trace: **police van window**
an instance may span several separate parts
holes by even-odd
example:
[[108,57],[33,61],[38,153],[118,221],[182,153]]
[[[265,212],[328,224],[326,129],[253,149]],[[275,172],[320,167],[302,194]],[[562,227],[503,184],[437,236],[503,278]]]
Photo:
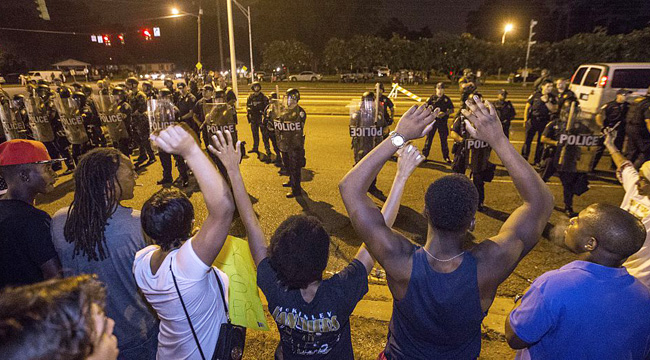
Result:
[[611,87],[614,88],[645,89],[647,89],[650,85],[650,69],[619,69],[614,71],[613,75],[613,79],[611,81]]
[[572,82],[572,84],[580,85],[584,76],[584,75],[588,68],[586,67],[581,67],[577,72]]
[[596,87],[598,84],[602,70],[598,68],[591,68],[587,73],[584,81],[583,86],[590,87]]

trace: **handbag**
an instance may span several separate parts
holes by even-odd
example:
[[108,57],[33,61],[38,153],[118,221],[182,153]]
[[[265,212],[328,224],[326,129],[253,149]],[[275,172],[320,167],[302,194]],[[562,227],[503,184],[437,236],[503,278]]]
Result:
[[[227,319],[226,323],[221,324],[218,340],[211,360],[239,360],[242,358],[245,345],[246,328],[244,327],[232,324],[229,314],[228,308],[225,299],[224,291],[220,279],[213,267],[211,268],[217,280]],[[173,273],[170,260],[170,270],[177,293],[190,327],[193,336],[199,351],[203,360],[207,359],[206,358],[202,349],[190,318],[180,292],[174,273]]]

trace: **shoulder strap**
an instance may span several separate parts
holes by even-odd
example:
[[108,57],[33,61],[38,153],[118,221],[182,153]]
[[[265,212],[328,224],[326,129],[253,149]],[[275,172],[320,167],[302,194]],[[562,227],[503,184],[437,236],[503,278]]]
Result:
[[223,288],[219,277],[213,267],[212,266],[212,270],[215,276],[216,277],[220,292],[223,303],[225,313],[226,313],[227,321],[230,325],[231,321],[229,314],[229,311],[227,305],[225,301],[225,297]]
[[[172,262],[170,258],[170,272],[171,272],[175,288],[177,292],[182,306],[190,327],[191,331],[196,343],[202,359],[204,360],[206,359],[201,347],[197,336],[190,318],[183,300],[174,274],[172,270]],[[221,284],[220,287],[221,289]]]

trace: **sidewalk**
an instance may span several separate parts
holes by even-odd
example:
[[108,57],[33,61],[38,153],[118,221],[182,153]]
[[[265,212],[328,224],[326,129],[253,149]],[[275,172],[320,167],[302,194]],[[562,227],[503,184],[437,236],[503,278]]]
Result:
[[[369,284],[369,290],[365,297],[361,300],[354,310],[353,315],[366,318],[389,322],[392,314],[392,295],[386,285],[381,285]],[[504,329],[506,317],[514,305],[512,298],[501,297],[497,297],[491,307],[488,314],[482,323],[485,329],[494,331],[502,336],[506,333]],[[260,294],[264,308],[269,306],[261,291]]]

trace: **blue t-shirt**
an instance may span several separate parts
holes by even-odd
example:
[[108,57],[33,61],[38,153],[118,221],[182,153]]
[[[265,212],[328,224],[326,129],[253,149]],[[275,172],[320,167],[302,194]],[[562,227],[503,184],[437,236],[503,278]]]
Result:
[[363,263],[355,259],[343,270],[330,278],[322,281],[312,301],[308,303],[304,300],[299,289],[288,290],[279,283],[276,271],[271,267],[268,257],[260,262],[257,271],[257,284],[268,300],[268,308],[278,327],[282,347],[283,359],[353,360],[354,356],[352,347],[349,318],[357,304],[368,291],[367,273]]
[[510,313],[510,325],[519,338],[532,346],[518,353],[518,358],[527,359],[647,359],[650,354],[650,290],[629,274],[625,268],[612,268],[585,261],[574,261],[557,270],[549,271],[535,280],[522,299],[520,305]]

